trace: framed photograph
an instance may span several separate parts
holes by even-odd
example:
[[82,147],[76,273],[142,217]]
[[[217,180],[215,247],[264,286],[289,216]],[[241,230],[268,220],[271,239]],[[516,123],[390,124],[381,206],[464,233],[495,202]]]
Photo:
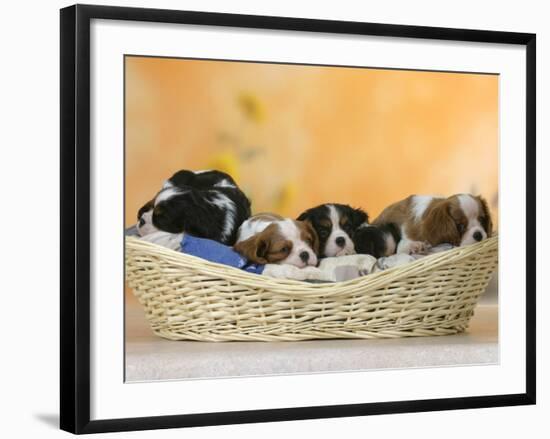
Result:
[[75,433],[86,433],[535,404],[535,34],[166,10],[76,5],[61,10],[61,429]]

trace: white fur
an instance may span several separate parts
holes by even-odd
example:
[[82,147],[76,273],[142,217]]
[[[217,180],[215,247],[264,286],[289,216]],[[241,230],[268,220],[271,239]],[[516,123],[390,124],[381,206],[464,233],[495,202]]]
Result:
[[212,186],[217,187],[236,188],[236,186],[228,180],[227,179],[223,179],[219,182],[214,184],[214,185]]
[[386,250],[385,255],[390,255],[396,253],[396,251],[397,247],[396,242],[392,234],[391,233],[387,233],[385,239],[386,246]]
[[335,268],[344,266],[357,268],[359,275],[363,275],[370,274],[374,269],[377,259],[371,255],[365,254],[355,254],[353,255],[348,255],[337,257],[327,257],[320,260],[319,267],[323,272],[330,271],[334,272]]
[[379,258],[377,262],[373,268],[373,271],[381,271],[398,266],[404,265],[415,261],[415,257],[411,255],[402,253],[398,253],[385,257]]
[[161,202],[168,200],[173,197],[180,194],[184,193],[185,191],[179,188],[171,186],[168,187],[164,189],[156,196],[154,204],[155,206],[159,204]]
[[442,197],[438,197],[429,195],[415,195],[412,200],[411,211],[415,221],[419,221],[422,217],[427,208],[434,199],[438,199]]
[[[326,242],[324,251],[324,255],[328,257],[350,255],[355,254],[355,250],[354,245],[351,239],[344,230],[341,229],[340,224],[340,217],[339,213],[334,205],[328,204],[327,207],[329,210],[329,219],[331,220],[332,226],[331,232]],[[342,236],[345,240],[345,244],[343,248],[336,244],[336,239]]]
[[[262,274],[265,275],[278,278],[300,280],[313,280],[336,281],[352,279],[359,276],[371,274],[375,269],[377,259],[370,255],[345,255],[347,256],[325,258],[321,260],[318,267],[311,267],[299,268],[293,265],[285,264],[267,264]],[[341,269],[348,269],[347,272]]]
[[304,280],[313,280],[311,279],[320,280],[331,281],[332,279],[331,273],[325,273],[318,268],[309,266],[304,268],[299,268],[293,265],[285,264],[266,264],[262,274],[268,276],[281,279]]
[[244,241],[257,234],[260,233],[271,224],[275,221],[259,219],[252,220],[247,218],[241,225],[238,230],[237,234],[237,238],[236,242]]
[[468,220],[468,224],[466,230],[463,235],[460,246],[472,244],[478,242],[473,236],[476,232],[480,232],[483,240],[487,238],[487,234],[486,232],[478,220],[480,213],[479,205],[475,198],[467,194],[462,194],[458,196],[459,203],[461,208]]
[[136,226],[138,234],[143,237],[147,235],[158,231],[158,229],[153,225],[152,220],[152,215],[153,211],[152,209],[148,211],[147,211],[142,214],[141,219],[143,219],[144,223],[144,224],[140,226],[139,221],[138,222]]
[[235,203],[228,197],[224,194],[216,192],[214,196],[210,199],[205,198],[204,200],[209,203],[212,204],[225,211],[225,216],[223,228],[221,237],[224,241],[230,237],[235,225],[236,209]]

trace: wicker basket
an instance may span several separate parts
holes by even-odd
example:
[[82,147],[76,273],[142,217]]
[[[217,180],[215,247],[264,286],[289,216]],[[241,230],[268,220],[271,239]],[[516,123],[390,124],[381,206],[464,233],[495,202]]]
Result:
[[289,280],[281,280],[250,273],[177,252],[134,238],[126,238],[126,276],[128,283],[143,306],[152,328],[157,335],[173,340],[222,341],[292,341],[310,339],[343,338],[378,338],[456,334],[466,329],[479,297],[484,291],[498,263],[498,240],[496,236],[475,244],[428,256],[409,264],[344,282],[318,284]]

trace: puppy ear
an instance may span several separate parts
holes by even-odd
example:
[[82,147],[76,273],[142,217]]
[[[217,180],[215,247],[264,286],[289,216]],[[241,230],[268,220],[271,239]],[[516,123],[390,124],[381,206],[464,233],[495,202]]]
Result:
[[459,245],[461,238],[454,220],[450,213],[451,205],[447,200],[442,200],[428,212],[423,221],[423,235],[431,245],[437,245],[443,243],[450,243],[454,245]]
[[481,205],[483,213],[483,217],[484,221],[482,221],[482,225],[487,233],[487,237],[490,237],[492,235],[493,225],[491,214],[488,205],[487,201],[482,196],[478,196],[475,198],[477,198]]
[[312,240],[312,248],[317,257],[318,255],[319,257],[319,238],[315,229],[312,224],[310,220],[309,220],[304,221],[304,222],[309,233],[310,233]]
[[354,229],[358,227],[362,224],[369,221],[368,220],[369,218],[367,213],[360,208],[356,208],[358,209],[353,209],[352,220],[352,224],[353,222]]
[[307,221],[305,220],[311,221],[311,209],[308,209],[300,214],[296,220],[299,221]]
[[239,253],[251,262],[261,264],[267,264],[268,262],[265,257],[267,253],[269,246],[267,239],[259,234],[251,237],[244,241],[239,242],[234,246],[234,250]]

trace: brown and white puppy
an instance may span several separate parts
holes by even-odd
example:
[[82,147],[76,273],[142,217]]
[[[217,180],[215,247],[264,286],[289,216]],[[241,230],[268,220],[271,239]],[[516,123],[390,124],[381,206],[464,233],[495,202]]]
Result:
[[262,264],[288,264],[300,268],[317,265],[319,244],[316,232],[309,223],[284,218],[278,215],[269,213],[263,213],[254,216],[243,222],[238,231],[236,243],[234,249],[252,262]]
[[415,253],[423,251],[427,247],[447,243],[457,246],[469,245],[490,237],[492,233],[492,222],[490,212],[486,201],[480,196],[474,196],[470,194],[456,194],[447,198],[422,195],[413,195],[389,206],[374,220],[373,225],[379,225],[392,223],[400,228],[401,238],[397,247],[397,253]]

